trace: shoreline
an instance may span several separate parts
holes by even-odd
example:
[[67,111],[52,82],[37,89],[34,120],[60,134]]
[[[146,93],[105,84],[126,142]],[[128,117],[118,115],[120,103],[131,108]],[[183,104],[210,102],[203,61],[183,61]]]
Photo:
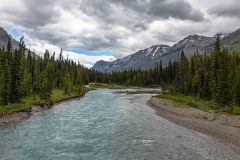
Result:
[[48,110],[52,108],[56,105],[62,103],[74,100],[82,98],[89,90],[88,90],[82,94],[66,98],[53,102],[50,103],[52,104],[44,105],[34,105],[27,107],[29,108],[23,109],[22,109],[18,111],[11,113],[6,113],[0,114],[0,126],[3,125],[11,123],[14,123],[22,121],[28,119],[33,115],[38,113],[41,112]]
[[149,107],[153,108],[159,116],[171,122],[186,128],[194,130],[204,134],[209,135],[220,140],[224,142],[229,143],[236,145],[238,149],[234,148],[239,151],[240,143],[240,117],[235,117],[223,115],[216,115],[216,114],[203,111],[193,108],[182,108],[174,107],[174,105],[171,100],[161,99],[156,97],[152,97],[147,103]]

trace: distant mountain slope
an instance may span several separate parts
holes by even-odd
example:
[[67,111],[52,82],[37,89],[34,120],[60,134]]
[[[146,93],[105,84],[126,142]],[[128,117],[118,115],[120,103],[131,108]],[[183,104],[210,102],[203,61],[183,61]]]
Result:
[[[7,33],[1,26],[0,29],[0,48],[2,48],[4,46],[6,49],[8,42],[9,38],[11,39],[13,47],[13,49],[15,49],[19,47],[19,42],[12,38],[12,36]],[[37,54],[31,51],[31,54],[35,56],[36,59],[38,56]],[[30,49],[26,49],[26,54],[29,50]]]
[[[209,53],[212,49],[216,40],[216,36],[210,37],[203,36],[197,35],[190,35],[171,47],[166,45],[159,45],[153,46],[144,50],[141,50],[136,53],[115,61],[111,62],[107,62],[101,61],[96,63],[93,67],[95,70],[103,72],[120,71],[132,69],[146,69],[153,68],[156,62],[162,61],[163,65],[167,65],[171,59],[171,61],[176,59],[181,51],[184,51],[187,57],[191,57],[194,53],[194,52],[199,51],[201,54],[205,51]],[[231,51],[235,51],[240,50],[240,28],[234,32],[229,34],[223,33],[225,34],[219,34],[221,39],[222,46],[227,48]]]
[[191,56],[195,52],[198,50],[201,50],[206,46],[214,42],[216,38],[214,37],[207,37],[195,35],[190,35],[171,47],[166,45],[159,45],[153,46],[144,50],[141,50],[134,54],[123,58],[124,59],[119,59],[113,62],[107,62],[101,61],[96,63],[93,67],[95,70],[103,72],[120,71],[131,69],[131,68],[136,69],[148,69],[154,67],[155,63],[160,63],[158,62],[162,61],[163,65],[167,65],[170,60],[172,60],[176,59],[178,54],[183,50],[186,54],[187,56]]
[[221,40],[222,46],[226,47],[231,51],[239,51],[240,49],[240,29],[236,30],[236,31],[229,34],[228,36],[224,37],[222,41]]
[[9,38],[12,40],[13,48],[17,48],[19,46],[19,42],[18,42],[14,39],[10,36],[12,35],[9,35],[1,26],[0,28],[0,48],[4,47],[2,46],[6,47],[8,42]]
[[217,37],[208,37],[196,35],[190,35],[171,47],[169,51],[158,60],[158,61],[162,61],[163,65],[167,65],[171,59],[171,61],[172,61],[176,59],[181,52],[184,51],[184,52],[187,57],[191,57],[194,53],[198,51],[201,52],[205,47],[210,45],[211,44],[215,42],[216,38]]
[[94,65],[93,69],[103,72],[119,71],[126,70],[127,70],[131,68],[138,69],[136,68],[146,69],[153,66],[151,65],[154,64],[155,60],[159,59],[160,57],[169,51],[170,46],[164,45],[156,45],[149,48],[142,50],[141,50],[134,54],[123,58],[124,59],[118,59],[112,62],[99,61]]

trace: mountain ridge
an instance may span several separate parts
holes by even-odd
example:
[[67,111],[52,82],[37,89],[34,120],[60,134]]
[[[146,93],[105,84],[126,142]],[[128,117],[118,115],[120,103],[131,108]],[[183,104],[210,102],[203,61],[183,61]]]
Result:
[[14,49],[18,47],[19,46],[19,42],[17,41],[13,38],[12,37],[12,36],[8,34],[6,30],[3,29],[5,28],[0,27],[0,48],[5,47],[6,48],[9,38],[11,39],[12,43]]
[[[16,40],[9,34],[7,32],[3,27],[0,27],[0,48],[4,48],[2,47],[6,48],[8,43],[9,39],[11,40],[13,49],[15,49],[19,47],[19,42]],[[34,55],[36,59],[38,56],[35,52],[34,52],[30,50],[31,55]],[[27,49],[26,47],[26,53],[30,52],[29,51],[28,47]]]
[[189,35],[177,43],[172,46],[164,45],[155,45],[151,47],[141,50],[133,54],[128,56],[121,59],[118,59],[112,62],[106,62],[104,61],[96,62],[92,69],[103,72],[120,71],[132,69],[148,69],[154,67],[155,63],[160,63],[158,62],[162,61],[163,65],[167,65],[170,60],[173,60],[177,58],[178,53],[182,51],[182,50],[187,53],[186,56],[190,56],[195,52],[198,50],[201,50],[207,45],[214,42],[216,38],[212,37],[208,37],[196,35]]
[[184,51],[184,52],[187,57],[191,57],[196,51],[202,53],[205,51],[210,53],[213,47],[216,40],[217,35],[221,38],[222,46],[230,48],[231,51],[235,49],[236,50],[240,50],[240,29],[239,29],[231,33],[219,33],[215,35],[211,37],[204,36],[195,34],[187,36],[172,46],[164,45],[155,45],[146,49],[140,50],[133,54],[125,57],[121,59],[118,59],[112,62],[100,61],[96,62],[92,68],[97,71],[103,72],[122,71],[131,69],[144,69],[142,70],[153,68],[155,64],[160,62],[160,60],[165,67],[170,61],[176,60],[180,52]]

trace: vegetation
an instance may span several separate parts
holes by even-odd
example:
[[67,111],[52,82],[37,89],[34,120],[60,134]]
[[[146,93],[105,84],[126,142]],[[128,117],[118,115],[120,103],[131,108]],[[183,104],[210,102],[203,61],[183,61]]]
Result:
[[74,96],[78,95],[82,95],[85,91],[84,85],[88,83],[91,79],[92,75],[91,71],[85,68],[81,65],[73,61],[64,58],[61,52],[59,57],[55,57],[55,52],[51,55],[47,50],[42,58],[26,50],[23,40],[21,40],[18,49],[13,50],[11,40],[9,39],[7,47],[0,49],[0,113],[5,112],[12,111],[16,111],[20,109],[28,107],[33,104],[41,104],[45,103],[50,104],[63,99]]
[[165,94],[161,94],[156,97],[158,97],[162,99],[172,100],[176,105],[174,106],[179,107],[184,107],[188,106],[199,109],[204,111],[225,112],[226,112],[237,115],[240,115],[240,107],[238,106],[230,106],[222,107],[222,108],[217,104],[213,101],[207,101],[194,96],[187,96],[179,94],[171,94],[167,93]]
[[64,59],[61,52],[59,57],[55,57],[55,52],[51,55],[47,50],[42,58],[32,54],[29,50],[26,56],[26,48],[22,39],[18,49],[13,50],[10,39],[6,49],[0,49],[0,111],[4,112],[7,110],[14,110],[34,104],[50,103],[73,96],[82,94],[85,90],[84,85],[91,82],[91,86],[95,88],[114,88],[118,85],[129,86],[161,86],[163,93],[168,93],[168,95],[161,95],[162,97],[166,96],[179,102],[197,107],[208,109],[208,108],[231,112],[236,114],[240,114],[240,58],[239,54],[230,54],[227,49],[221,49],[219,37],[218,36],[214,49],[211,54],[196,52],[192,57],[187,58],[183,51],[179,55],[175,61],[169,62],[168,66],[162,66],[161,62],[155,64],[154,69],[144,70],[132,70],[120,72],[103,73],[87,69],[75,62],[68,59]]
[[192,57],[188,58],[185,55],[183,51],[181,53],[175,61],[169,63],[167,67],[163,67],[161,61],[158,65],[156,62],[154,69],[144,71],[140,70],[132,70],[120,72],[114,72],[110,74],[96,74],[98,82],[109,83],[116,83],[124,85],[153,86],[157,85],[162,87],[164,93],[168,91],[170,93],[175,96],[180,94],[186,96],[191,96],[204,101],[210,101],[216,103],[213,107],[222,110],[229,111],[237,113],[240,108],[240,58],[239,54],[233,54],[229,53],[227,49],[221,49],[220,44],[220,40],[218,36],[214,49],[211,54],[203,53],[196,52]]
[[22,110],[27,109],[32,106],[34,105],[39,106],[50,106],[55,103],[72,98],[78,97],[84,94],[84,92],[81,94],[76,93],[78,92],[71,92],[71,94],[69,95],[64,93],[64,90],[53,90],[51,96],[50,100],[44,100],[39,97],[40,96],[32,97],[27,97],[23,98],[21,102],[19,103],[15,103],[7,105],[0,105],[0,113],[11,113]]
[[176,103],[176,106],[180,107],[184,106],[189,106],[195,108],[206,111],[212,110],[219,111],[218,105],[215,103],[211,101],[209,101],[201,100],[200,98],[192,96],[187,96],[179,94],[178,95],[166,94],[161,94],[156,97],[158,97],[162,99],[166,99],[171,100]]
[[113,84],[109,84],[94,82],[96,83],[90,83],[89,87],[90,85],[90,88],[95,89],[101,88],[114,89],[124,89],[125,87],[121,85]]

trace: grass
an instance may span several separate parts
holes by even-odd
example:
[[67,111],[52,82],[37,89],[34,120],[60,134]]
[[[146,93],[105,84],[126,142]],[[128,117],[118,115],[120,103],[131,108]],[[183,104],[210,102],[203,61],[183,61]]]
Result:
[[121,84],[113,83],[100,83],[96,82],[94,83],[90,83],[89,87],[93,88],[94,89],[102,88],[103,89],[119,89],[134,88],[142,88],[146,87],[153,88],[153,86],[136,85],[134,85]]
[[231,114],[237,115],[240,115],[240,107],[238,106],[230,106],[232,107],[227,107],[223,108],[222,112],[223,111]]
[[79,95],[77,92],[74,92],[70,93],[70,95],[65,94],[63,90],[53,90],[51,96],[51,97],[49,101],[43,100],[41,100],[38,96],[34,97],[27,97],[23,99],[21,103],[12,104],[5,106],[0,106],[0,114],[11,113],[27,109],[34,105],[42,106],[46,105],[49,106],[55,103],[62,101],[79,96],[83,95],[85,92]]
[[233,106],[235,107],[231,107],[233,108],[232,113],[236,115],[240,115],[240,107],[236,106]]
[[156,97],[158,97],[164,99],[172,100],[176,105],[176,107],[184,107],[188,106],[199,109],[205,111],[213,111],[217,113],[220,112],[225,112],[236,115],[240,115],[240,107],[236,106],[227,106],[222,108],[217,104],[211,101],[207,101],[200,99],[196,97],[190,96],[186,96],[178,94],[177,95],[167,94],[161,94]]
[[54,90],[51,95],[51,100],[54,104],[55,103],[59,101],[73,97],[78,96],[78,93],[76,92],[71,92],[71,94],[69,95],[65,94],[63,90]]
[[99,89],[97,88],[111,89],[121,89],[126,87],[114,84],[110,84],[100,83],[91,83],[90,86],[92,88]]
[[162,94],[157,96],[159,97],[159,98],[171,100],[175,103],[177,107],[184,107],[188,106],[199,109],[205,111],[213,110],[216,111],[218,110],[218,105],[216,103],[209,101],[199,100],[201,99],[191,96],[178,95],[166,94]]

